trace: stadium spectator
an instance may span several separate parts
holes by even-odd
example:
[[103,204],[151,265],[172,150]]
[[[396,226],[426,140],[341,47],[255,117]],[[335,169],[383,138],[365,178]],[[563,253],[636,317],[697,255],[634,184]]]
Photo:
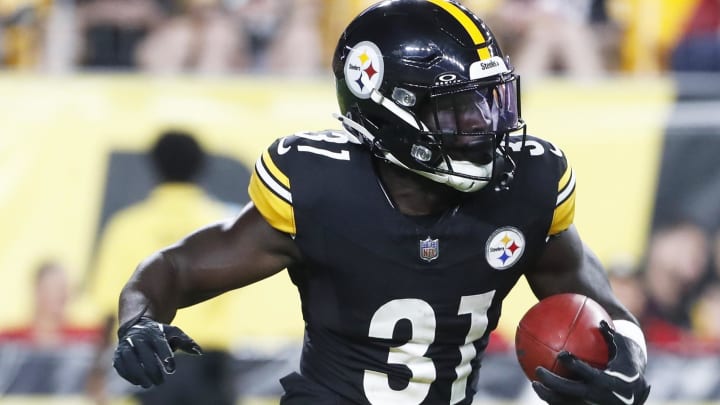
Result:
[[711,269],[705,280],[692,306],[691,316],[693,331],[699,339],[714,348],[716,352],[720,352],[720,229],[714,233],[711,243]]
[[171,17],[152,31],[139,47],[137,58],[138,64],[142,70],[153,73],[180,73],[184,72],[218,74],[232,73],[244,69],[250,62],[247,57],[246,44],[242,28],[227,10],[220,0],[188,0],[184,5],[182,12]]
[[72,324],[68,319],[68,307],[71,297],[71,290],[66,269],[60,263],[53,261],[48,261],[41,264],[35,271],[32,299],[32,315],[29,323],[0,331],[0,343],[15,342],[42,349],[58,349],[74,343],[82,343],[93,344],[100,339],[100,329]]
[[672,50],[682,35],[688,19],[699,0],[671,1],[643,0],[613,1],[613,20],[617,22],[622,30],[621,43],[621,71],[645,75],[661,73],[667,71]]
[[323,46],[319,28],[321,8],[321,0],[250,0],[240,4],[234,11],[241,24],[248,39],[251,63],[246,70],[250,72],[278,74],[307,75],[318,73],[322,68]]
[[707,349],[720,353],[720,285],[717,281],[704,285],[697,299],[694,303],[692,309],[692,322],[693,332],[698,339],[705,345]]
[[551,75],[561,75],[575,77],[592,77],[600,75],[605,72],[600,45],[590,24],[592,1],[536,0],[504,0],[494,11],[489,18],[494,27],[498,27],[500,41],[511,49],[507,53],[514,56],[512,61],[520,73],[526,76],[533,77]]
[[645,311],[647,298],[637,269],[628,259],[622,258],[618,258],[607,267],[609,280],[612,288],[618,298],[632,314],[639,318],[642,316]]
[[134,69],[136,65],[136,52],[139,45],[150,32],[164,20],[164,15],[155,0],[82,0],[77,8],[76,22],[80,44],[79,64],[84,68],[99,69]]
[[0,2],[0,67],[4,66],[16,69],[25,70],[34,69],[41,58],[43,43],[43,33],[50,2],[42,0],[5,0]]
[[674,71],[686,72],[691,71],[698,72],[720,72],[720,0],[700,0],[685,27],[683,35],[680,39],[672,52],[671,67]]
[[642,273],[642,282],[645,287],[647,302],[645,310],[640,316],[640,321],[647,334],[648,344],[671,350],[680,351],[692,350],[694,339],[692,332],[691,309],[700,282],[707,272],[709,255],[709,242],[705,231],[694,223],[681,222],[657,229],[651,236],[648,247],[646,260]]
[[715,280],[720,280],[720,228],[715,230],[712,240],[711,250],[712,270],[712,278]]
[[31,302],[16,302],[12,305],[22,305],[31,309],[31,314],[28,321],[13,327],[4,326],[0,333],[0,396],[4,398],[6,394],[31,396],[41,394],[80,394],[83,389],[83,382],[90,367],[93,349],[101,339],[101,328],[92,323],[77,318],[71,308],[76,302],[73,287],[66,267],[58,261],[49,260],[40,264],[35,271],[30,294]]
[[[117,295],[131,273],[137,261],[155,249],[172,244],[176,239],[203,224],[220,220],[229,215],[228,206],[209,195],[195,182],[202,172],[206,159],[204,150],[192,134],[184,131],[172,130],[160,134],[149,153],[149,160],[160,182],[146,200],[116,213],[109,221],[101,236],[90,292],[101,311],[106,315],[109,334],[113,328],[117,311]],[[233,403],[232,384],[228,383],[230,360],[229,348],[233,337],[227,333],[229,324],[238,321],[231,316],[232,296],[224,296],[208,307],[189,308],[178,315],[208,348],[204,357],[185,356],[177,359],[187,369],[177,373],[167,386],[143,392],[140,396],[141,403],[154,405],[171,404],[175,405],[209,403],[221,405]],[[112,335],[99,350],[98,361],[102,362],[104,349],[116,341]],[[99,367],[91,378],[96,378],[106,370],[109,364],[99,362]]]

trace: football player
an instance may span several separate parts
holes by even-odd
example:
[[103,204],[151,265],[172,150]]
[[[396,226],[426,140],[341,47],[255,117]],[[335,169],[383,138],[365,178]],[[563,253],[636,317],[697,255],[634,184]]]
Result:
[[258,159],[248,188],[252,201],[234,221],[208,226],[143,261],[121,293],[119,340],[113,366],[130,382],[148,388],[174,371],[173,350],[200,352],[199,346],[176,326],[170,326],[176,310],[263,279],[286,269],[299,291],[306,326],[300,371],[280,379],[285,391],[280,404],[469,404],[473,400],[482,354],[500,315],[502,301],[523,274],[538,298],[566,292],[582,293],[601,303],[614,319],[615,329],[600,324],[612,356],[605,370],[594,368],[565,352],[558,359],[579,377],[570,381],[541,368],[533,385],[540,398],[552,404],[638,405],[644,403],[650,390],[643,375],[647,357],[643,335],[634,318],[613,296],[604,270],[573,227],[576,178],[562,151],[547,141],[527,135],[520,111],[519,80],[484,22],[461,5],[447,0],[393,0],[374,5],[354,19],[340,38],[332,61],[343,130],[303,132],[277,139]]

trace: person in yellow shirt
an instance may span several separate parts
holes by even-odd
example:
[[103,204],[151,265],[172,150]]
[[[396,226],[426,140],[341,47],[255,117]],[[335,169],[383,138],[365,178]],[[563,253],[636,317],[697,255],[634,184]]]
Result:
[[[119,211],[111,217],[101,236],[90,286],[90,294],[101,313],[106,316],[109,331],[115,323],[120,290],[132,273],[137,263],[150,252],[173,243],[181,236],[201,225],[217,221],[232,215],[230,206],[208,194],[195,181],[202,170],[206,159],[204,151],[193,135],[182,131],[173,130],[162,133],[148,154],[160,181],[145,200]],[[187,356],[180,360],[188,363],[186,370],[178,374],[167,387],[143,392],[139,398],[142,403],[157,405],[162,404],[188,404],[211,403],[220,405],[233,403],[232,384],[227,383],[230,359],[228,352],[232,337],[227,331],[227,325],[232,323],[232,296],[225,295],[208,306],[192,307],[179,312],[178,317],[204,345],[204,356]],[[107,345],[114,338],[108,337]]]
[[40,61],[44,41],[42,37],[46,24],[47,17],[52,4],[52,0],[0,0],[0,66],[21,70],[29,70],[36,67]]

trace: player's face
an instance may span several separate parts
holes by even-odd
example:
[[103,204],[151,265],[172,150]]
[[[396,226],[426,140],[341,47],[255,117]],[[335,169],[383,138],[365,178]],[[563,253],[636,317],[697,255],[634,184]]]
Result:
[[494,90],[478,89],[455,94],[436,97],[421,110],[421,118],[431,131],[442,134],[443,148],[453,159],[472,162],[483,165],[492,162],[494,146],[494,136],[488,134],[497,128],[497,109],[492,107]]
[[431,111],[423,112],[431,118],[426,121],[431,130],[442,132],[468,133],[487,132],[494,129],[494,123],[497,117],[493,117],[493,113],[485,91],[476,90],[456,94],[437,97],[434,101],[434,115]]

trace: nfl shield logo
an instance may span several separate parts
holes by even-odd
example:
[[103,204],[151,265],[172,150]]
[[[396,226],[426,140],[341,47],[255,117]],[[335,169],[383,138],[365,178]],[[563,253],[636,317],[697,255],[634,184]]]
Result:
[[429,262],[438,258],[439,254],[439,244],[438,239],[431,239],[428,235],[427,239],[419,241],[419,250],[420,258],[425,261]]

